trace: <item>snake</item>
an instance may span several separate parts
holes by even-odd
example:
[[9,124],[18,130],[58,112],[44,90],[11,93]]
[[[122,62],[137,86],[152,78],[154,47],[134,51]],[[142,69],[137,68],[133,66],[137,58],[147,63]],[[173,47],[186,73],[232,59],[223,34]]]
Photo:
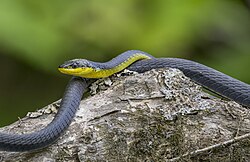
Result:
[[65,62],[58,67],[58,70],[62,73],[73,76],[70,80],[64,92],[64,94],[61,100],[59,109],[53,120],[48,125],[42,129],[31,133],[24,134],[20,134],[0,132],[0,150],[3,151],[19,152],[40,150],[49,146],[55,142],[65,131],[69,126],[75,115],[79,107],[83,95],[87,90],[89,85],[98,78],[107,77],[124,69],[126,69],[140,73],[148,71],[152,69],[165,68],[176,68],[180,70],[193,81],[208,89],[240,104],[245,107],[250,107],[250,85],[229,76],[214,69],[199,63],[189,60],[178,58],[156,58],[145,52],[138,50],[131,50],[124,52],[111,60],[107,62],[102,63],[91,61],[84,59],[74,59]]

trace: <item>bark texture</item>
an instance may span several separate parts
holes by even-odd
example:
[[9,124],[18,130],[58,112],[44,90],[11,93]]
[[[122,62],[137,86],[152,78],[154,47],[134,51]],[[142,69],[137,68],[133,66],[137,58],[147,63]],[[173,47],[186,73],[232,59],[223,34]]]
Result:
[[[242,106],[232,101],[225,101],[203,92],[202,88],[183,75],[183,73],[176,69],[160,69],[150,71],[143,74],[134,74],[122,73],[116,76],[106,79],[99,80],[92,85],[91,90],[91,94],[83,99],[79,109],[73,122],[63,136],[55,143],[49,147],[38,152],[26,152],[22,153],[0,152],[1,161],[37,161],[41,162],[66,161],[85,161],[96,162],[109,161],[113,162],[138,161],[235,161],[250,161],[250,128],[250,109]],[[51,121],[58,106],[59,101],[33,113],[31,113],[20,121],[1,129],[1,131],[20,133],[26,133],[37,130],[45,126]]]

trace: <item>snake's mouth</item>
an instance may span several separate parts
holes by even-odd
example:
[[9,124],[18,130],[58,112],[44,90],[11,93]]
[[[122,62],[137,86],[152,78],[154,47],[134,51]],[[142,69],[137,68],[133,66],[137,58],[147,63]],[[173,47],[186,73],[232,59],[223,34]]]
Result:
[[58,69],[61,73],[69,75],[78,76],[83,76],[92,72],[93,72],[93,68],[84,67],[80,68],[82,67],[76,68],[61,68],[59,67]]

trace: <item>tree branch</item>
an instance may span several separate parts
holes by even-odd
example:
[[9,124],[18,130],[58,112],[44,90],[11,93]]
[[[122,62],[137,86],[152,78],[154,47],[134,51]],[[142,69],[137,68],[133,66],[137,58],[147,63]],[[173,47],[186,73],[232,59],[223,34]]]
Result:
[[[126,76],[120,74],[107,79],[99,80],[91,86],[92,92],[97,94],[84,98],[74,120],[67,131],[62,135],[58,141],[49,147],[38,152],[26,152],[22,153],[0,152],[3,161],[122,161],[186,161],[190,160],[197,161],[203,160],[218,161],[243,161],[250,158],[250,143],[249,138],[250,126],[250,122],[249,118],[250,110],[232,101],[224,101],[214,97],[202,91],[201,87],[192,82],[178,70],[174,69],[161,69],[147,72],[143,74],[134,74]],[[23,118],[21,123],[17,122],[7,127],[1,128],[1,131],[20,133],[26,133],[40,129],[48,124],[52,119],[56,110],[58,102],[56,102],[28,117]]]

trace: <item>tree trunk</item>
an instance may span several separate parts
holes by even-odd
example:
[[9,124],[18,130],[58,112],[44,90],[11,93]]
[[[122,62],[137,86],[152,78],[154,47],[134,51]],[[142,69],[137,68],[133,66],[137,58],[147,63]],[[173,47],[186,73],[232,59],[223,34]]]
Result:
[[[48,161],[92,161],[96,162],[103,161],[119,162],[128,161],[207,161],[250,161],[250,117],[250,109],[243,107],[235,102],[222,100],[215,97],[202,91],[201,87],[191,81],[186,77],[178,69],[160,69],[150,71],[143,74],[131,74],[128,76],[127,72],[106,79],[102,79],[92,84],[91,89],[92,94],[84,98],[74,120],[66,132],[60,138],[56,143],[38,152],[25,152],[21,153],[5,152],[0,152],[1,161],[33,161],[37,162]],[[40,129],[48,124],[52,119],[59,101],[37,111],[29,114],[29,116],[9,126],[2,128],[0,131],[20,133],[26,133]]]

